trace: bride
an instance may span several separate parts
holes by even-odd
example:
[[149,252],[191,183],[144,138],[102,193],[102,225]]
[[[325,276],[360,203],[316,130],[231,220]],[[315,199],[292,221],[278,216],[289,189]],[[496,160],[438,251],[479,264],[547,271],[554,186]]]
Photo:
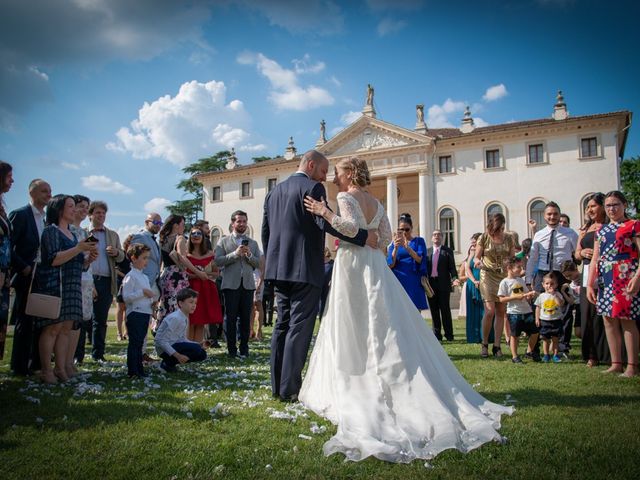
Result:
[[[458,372],[386,263],[386,258],[382,251],[341,242],[334,265],[330,294],[299,398],[306,407],[337,425],[337,432],[323,447],[326,456],[341,451],[348,460],[358,461],[372,455],[384,461],[407,463],[415,459],[431,459],[444,449],[455,448],[465,453],[490,441],[500,441],[499,427],[501,414],[511,414],[514,409],[490,402],[474,391]],[[347,236],[354,236],[359,228],[378,229],[381,245],[391,242],[391,228],[381,203],[366,191],[370,178],[366,162],[352,157],[336,164],[334,182],[339,190],[337,197],[339,216],[330,211],[324,203],[308,197],[304,201],[307,210],[329,221],[336,230]]]

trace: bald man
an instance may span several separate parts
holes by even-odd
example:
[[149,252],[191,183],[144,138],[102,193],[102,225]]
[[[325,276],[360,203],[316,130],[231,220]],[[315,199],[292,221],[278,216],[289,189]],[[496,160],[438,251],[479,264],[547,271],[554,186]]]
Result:
[[12,227],[12,252],[11,259],[12,271],[15,276],[13,283],[16,295],[11,320],[15,326],[11,364],[11,368],[15,375],[26,376],[39,368],[38,339],[33,317],[26,315],[25,311],[30,281],[40,245],[40,238],[45,225],[45,208],[51,197],[51,187],[47,182],[41,179],[33,179],[29,185],[30,203],[9,213],[9,217]]

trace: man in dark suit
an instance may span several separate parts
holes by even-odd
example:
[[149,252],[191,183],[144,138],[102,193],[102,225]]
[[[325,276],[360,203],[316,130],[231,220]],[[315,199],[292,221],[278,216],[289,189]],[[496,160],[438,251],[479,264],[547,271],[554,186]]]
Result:
[[262,232],[262,241],[266,257],[265,280],[274,282],[278,308],[278,317],[273,331],[271,349],[271,378],[273,395],[285,401],[295,401],[302,384],[301,372],[305,364],[319,306],[319,300],[324,277],[323,256],[326,232],[344,240],[362,246],[366,244],[373,245],[377,243],[377,233],[361,229],[353,240],[337,232],[320,217],[314,216],[305,210],[303,201],[306,195],[318,200],[326,199],[326,191],[321,182],[326,180],[329,163],[322,153],[312,150],[303,155],[297,172],[274,188],[265,198]]
[[26,315],[25,311],[30,282],[40,245],[40,238],[45,225],[45,207],[51,198],[51,186],[42,179],[34,179],[29,185],[30,204],[10,212],[9,217],[13,230],[11,263],[14,278],[12,286],[15,290],[15,298],[11,321],[15,325],[11,363],[11,368],[16,375],[28,375],[34,370],[39,368],[38,339],[33,317]]
[[434,333],[438,340],[442,341],[442,334],[441,330],[443,326],[445,337],[448,341],[453,341],[454,337],[450,304],[450,295],[452,287],[459,285],[455,263],[454,253],[450,248],[442,244],[443,237],[441,230],[435,230],[432,235],[432,240],[433,246],[428,249],[429,282],[435,294],[428,301],[432,316]]

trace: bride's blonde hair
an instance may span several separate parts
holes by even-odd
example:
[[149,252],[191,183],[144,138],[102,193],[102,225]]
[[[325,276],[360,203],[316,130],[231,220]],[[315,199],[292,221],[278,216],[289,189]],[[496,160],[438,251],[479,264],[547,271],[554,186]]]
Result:
[[371,180],[370,175],[366,161],[360,159],[356,157],[349,158],[340,160],[336,165],[337,167],[352,173],[351,183],[356,186],[365,187],[371,184]]

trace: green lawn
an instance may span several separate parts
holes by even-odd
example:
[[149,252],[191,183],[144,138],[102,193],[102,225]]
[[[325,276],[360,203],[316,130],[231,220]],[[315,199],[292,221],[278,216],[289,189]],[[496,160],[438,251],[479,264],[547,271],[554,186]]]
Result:
[[[427,465],[420,460],[408,465],[389,464],[374,459],[346,464],[341,456],[323,457],[322,445],[336,430],[330,423],[300,409],[270,399],[268,342],[252,343],[251,359],[229,361],[222,349],[214,350],[204,364],[183,367],[180,373],[169,376],[154,368],[146,381],[127,379],[125,363],[126,343],[115,341],[115,328],[110,326],[106,366],[85,362],[82,375],[66,385],[44,386],[35,380],[16,379],[8,374],[11,339],[0,372],[0,479],[68,478],[103,479],[296,478],[393,478],[493,479],[637,478],[640,446],[640,380],[601,374],[603,368],[589,369],[576,359],[560,364],[537,364],[513,365],[509,360],[479,359],[479,346],[456,342],[444,347],[465,378],[490,400],[515,405],[516,414],[504,418],[502,432],[508,439],[507,445],[489,444],[468,454],[447,450]],[[463,338],[464,321],[455,321],[456,337]],[[327,430],[318,434],[311,431],[314,422]]]

